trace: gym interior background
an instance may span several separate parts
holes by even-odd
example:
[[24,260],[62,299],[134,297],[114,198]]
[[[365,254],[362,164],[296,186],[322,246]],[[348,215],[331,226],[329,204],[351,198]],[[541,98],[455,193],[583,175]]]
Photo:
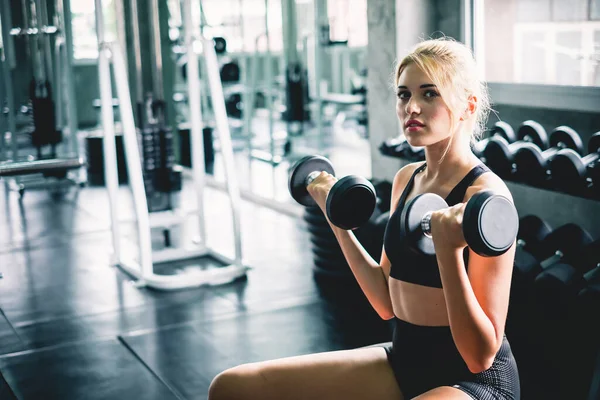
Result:
[[600,399],[599,323],[600,287],[600,0],[2,0],[0,47],[0,176],[2,180],[0,239],[0,399],[206,398],[209,384],[217,373],[236,364],[308,353],[360,347],[391,340],[391,325],[376,316],[357,286],[322,215],[293,201],[287,184],[291,166],[305,155],[320,154],[332,160],[337,176],[358,175],[369,179],[377,191],[377,204],[370,220],[355,231],[363,246],[376,258],[380,256],[393,174],[404,164],[422,159],[423,152],[404,143],[394,109],[393,66],[420,39],[445,35],[472,46],[489,86],[494,108],[485,137],[473,150],[509,184],[521,219],[507,330],[520,370],[523,398]]

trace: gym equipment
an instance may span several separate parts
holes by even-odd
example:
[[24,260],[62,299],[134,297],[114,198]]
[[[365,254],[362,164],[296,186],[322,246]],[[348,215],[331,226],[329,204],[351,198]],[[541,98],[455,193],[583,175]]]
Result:
[[559,126],[552,131],[550,135],[550,147],[543,151],[538,147],[531,143],[524,143],[518,148],[514,154],[514,161],[516,165],[515,178],[520,181],[533,186],[543,187],[547,187],[550,180],[550,171],[549,166],[552,159],[561,149],[567,148],[573,150],[579,155],[583,154],[584,149],[582,140],[577,132],[568,126]]
[[[2,138],[10,138],[11,149],[10,156],[2,147],[3,176],[12,178],[6,180],[8,189],[18,191],[22,197],[26,189],[48,189],[54,194],[62,193],[62,189],[75,185],[82,186],[85,182],[79,174],[79,168],[85,166],[78,154],[76,110],[72,69],[72,42],[70,22],[71,11],[65,8],[63,1],[55,1],[49,9],[46,0],[22,2],[22,20],[24,27],[12,27],[11,7],[4,3],[0,12],[0,24],[2,28],[3,55],[1,60],[7,108],[2,111],[7,114],[8,136],[2,131]],[[25,162],[20,154],[20,134],[17,130],[15,113],[19,112],[15,107],[12,70],[16,68],[14,45],[15,40],[23,40],[32,62],[33,76],[29,85],[31,122],[33,126],[28,143],[37,149],[37,159],[30,154]],[[46,146],[52,146],[49,155],[44,155],[42,149]],[[63,137],[68,138],[65,144],[57,152],[57,146],[63,142]],[[55,26],[48,23],[50,9]],[[54,52],[51,46],[50,36],[53,36]]]
[[474,144],[473,149],[474,154],[479,158],[483,158],[483,152],[485,148],[489,142],[491,138],[498,136],[503,138],[508,144],[515,142],[517,138],[511,125],[503,121],[496,121],[493,126],[490,133],[490,137],[485,139],[480,140]]
[[57,156],[55,146],[62,141],[62,132],[56,129],[55,108],[50,81],[36,82],[35,79],[30,82],[30,96],[34,127],[31,133],[31,144],[37,148],[37,159],[43,159],[42,148],[47,145],[51,145],[52,149],[50,155],[53,159]]
[[[331,189],[327,196],[326,211],[328,217],[332,224],[346,230],[354,230],[367,222],[373,213],[376,205],[376,194],[373,186],[367,179],[353,175],[349,175],[337,181]],[[323,171],[335,176],[335,172],[329,160],[320,156],[306,156],[298,161],[291,169],[288,185],[291,196],[300,204],[309,207],[315,207],[316,203],[307,190],[307,186]]]
[[227,115],[233,118],[241,119],[243,114],[243,108],[242,95],[239,93],[233,93],[226,97],[226,101],[225,103],[226,107]]
[[[124,57],[118,43],[106,43],[104,37],[104,24],[101,0],[95,0],[99,54],[99,73],[105,148],[104,155],[107,186],[109,197],[113,251],[112,262],[138,280],[138,284],[164,290],[174,290],[205,285],[218,285],[230,282],[246,274],[248,268],[242,263],[239,209],[240,197],[233,166],[233,155],[217,58],[212,40],[206,39],[197,33],[198,24],[192,22],[191,0],[184,0],[184,21],[189,73],[188,82],[188,95],[191,112],[192,171],[197,198],[198,210],[185,212],[178,207],[163,211],[149,213],[146,185],[138,143]],[[200,103],[200,85],[198,71],[198,56],[195,51],[197,39],[201,41],[207,74],[225,168],[227,187],[232,210],[235,256],[231,258],[209,248],[206,241],[203,204],[204,166],[202,143],[202,117]],[[119,232],[117,163],[112,105],[112,89],[109,65],[109,51],[112,58],[123,128],[123,134],[126,164],[133,197],[139,246],[136,254],[125,254],[129,247],[121,249],[121,237]],[[189,266],[170,275],[158,274],[155,270],[155,266],[162,263],[197,259],[203,257],[208,257],[214,260],[209,266]],[[186,224],[191,220],[191,216],[198,216],[199,241],[182,234]],[[165,235],[166,248],[153,251],[151,237],[157,231]],[[156,1],[148,2],[154,22],[158,20]],[[160,27],[157,23],[152,23],[153,37],[157,38]],[[156,87],[161,87],[160,74],[155,74]],[[169,184],[177,186],[178,178],[174,177]],[[155,56],[161,52],[154,42]],[[169,170],[176,175],[181,171]]]
[[240,67],[238,63],[234,61],[226,61],[221,66],[220,73],[221,81],[225,83],[239,82],[240,78]]
[[[513,204],[504,196],[495,194],[491,191],[481,191],[472,196],[467,203],[464,213],[462,227],[463,234],[468,245],[477,254],[490,257],[500,255],[506,252],[513,244],[517,235],[519,223],[517,211]],[[405,205],[400,218],[400,230],[402,238],[407,238],[415,252],[431,256],[435,255],[434,243],[431,234],[430,219],[433,211],[447,208],[448,204],[441,196],[431,193],[424,193],[413,198]]]
[[539,247],[540,251],[538,254],[534,254],[540,261],[540,267],[544,269],[560,261],[571,262],[575,262],[579,256],[579,252],[582,251],[583,247],[593,242],[593,239],[589,233],[578,225],[573,223],[567,223],[554,230],[544,239]]
[[74,159],[54,159],[19,162],[12,162],[0,163],[0,177],[15,176],[35,174],[40,173],[50,175],[59,171],[64,172],[73,169],[79,168],[85,165],[83,159],[79,158]]
[[571,223],[567,223],[555,229],[545,237],[538,245],[533,248],[529,248],[525,254],[530,254],[535,259],[533,260],[528,256],[515,257],[515,273],[525,280],[529,282],[546,269],[558,263],[579,264],[578,258],[581,252],[585,250],[588,245],[593,242],[592,236],[578,225]]
[[514,155],[519,148],[524,147],[530,142],[536,145],[543,150],[547,149],[549,145],[547,134],[544,128],[539,123],[529,120],[522,123],[517,131],[517,136],[519,140],[513,143],[509,143],[504,139],[498,136],[490,138],[482,154],[486,161],[486,165],[500,177],[504,179],[509,179],[513,177],[514,169]]
[[517,244],[522,249],[532,254],[541,254],[541,248],[543,245],[543,241],[552,231],[552,229],[548,223],[539,217],[534,215],[527,215],[520,219]]
[[561,294],[564,296],[568,295],[575,296],[577,292],[583,288],[586,282],[586,275],[589,273],[594,274],[594,269],[600,267],[600,240],[597,240],[582,247],[576,257],[570,257],[570,262],[563,262],[555,264],[544,270],[536,277],[535,281],[538,289],[543,290],[550,294],[555,295]]
[[[90,185],[99,186],[105,185],[104,157],[103,150],[103,135],[90,135],[85,138],[85,143],[87,167],[87,180]],[[115,135],[116,143],[117,165],[119,184],[124,184],[128,182],[127,173],[125,162],[125,158],[123,140],[123,135]]]
[[227,52],[227,43],[225,38],[221,37],[213,37],[214,47],[216,54],[223,54]]
[[554,187],[571,194],[583,194],[591,184],[600,193],[600,132],[596,132],[588,141],[588,155],[582,158],[578,153],[571,149],[561,149],[550,162],[550,170]]

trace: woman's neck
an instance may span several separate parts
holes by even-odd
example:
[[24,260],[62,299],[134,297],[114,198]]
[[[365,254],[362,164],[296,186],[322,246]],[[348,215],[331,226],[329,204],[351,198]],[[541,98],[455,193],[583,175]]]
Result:
[[470,148],[469,136],[464,134],[457,133],[453,136],[431,145],[425,147],[425,157],[427,165],[425,171],[424,179],[429,182],[444,182],[450,179],[459,170],[470,168],[471,166],[479,161]]

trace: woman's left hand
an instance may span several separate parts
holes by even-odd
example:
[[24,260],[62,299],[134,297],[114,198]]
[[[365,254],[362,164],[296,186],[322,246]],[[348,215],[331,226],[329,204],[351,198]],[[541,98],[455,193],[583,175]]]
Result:
[[456,251],[461,250],[467,246],[467,244],[463,234],[462,225],[464,212],[466,205],[465,203],[460,203],[453,206],[432,212],[431,219],[431,233],[436,251],[436,253],[440,251]]

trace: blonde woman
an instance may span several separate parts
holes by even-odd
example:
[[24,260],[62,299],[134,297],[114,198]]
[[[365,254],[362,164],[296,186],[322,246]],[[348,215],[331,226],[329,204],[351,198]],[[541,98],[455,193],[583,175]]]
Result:
[[[362,290],[381,318],[395,321],[393,344],[390,348],[374,347],[301,356],[239,366],[220,373],[212,382],[209,392],[209,400],[236,399],[519,399],[520,391],[517,366],[504,333],[514,257],[514,246],[507,252],[497,257],[481,257],[468,248],[461,230],[462,214],[466,202],[478,191],[491,190],[512,200],[512,196],[503,181],[487,169],[472,152],[470,144],[479,137],[489,112],[490,105],[485,85],[478,77],[477,68],[470,50],[460,43],[449,39],[421,41],[397,66],[395,77],[397,94],[396,111],[408,143],[425,149],[426,162],[407,165],[397,172],[393,181],[391,215],[385,234],[383,254],[379,263],[371,258],[352,233],[330,225]],[[435,193],[446,199],[450,207],[432,214],[431,228],[436,257],[417,255],[409,250],[400,237],[398,220],[406,202],[417,195],[428,192]],[[326,195],[337,179],[324,172],[307,188],[323,211],[326,206]]]

